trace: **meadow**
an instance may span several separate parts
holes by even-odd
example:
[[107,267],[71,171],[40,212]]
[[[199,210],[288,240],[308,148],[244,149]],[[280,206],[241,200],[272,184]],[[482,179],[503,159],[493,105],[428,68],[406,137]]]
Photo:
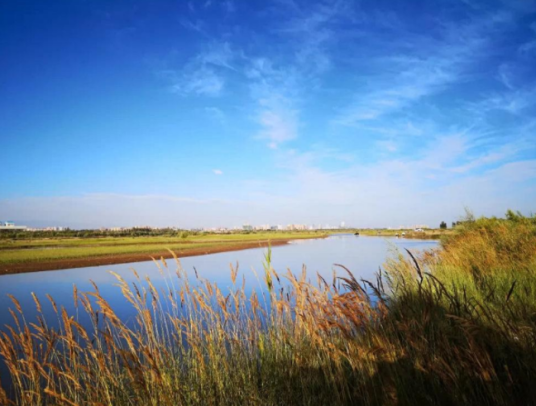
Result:
[[[158,291],[147,278],[130,285],[117,275],[117,289],[137,312],[135,326],[120,319],[95,286],[93,292],[72,291],[77,313],[71,314],[56,306],[53,297],[35,298],[38,320],[26,320],[17,299],[12,297],[15,326],[0,334],[0,355],[6,362],[13,385],[9,396],[0,389],[0,404],[37,405],[353,405],[528,405],[536,403],[536,387],[532,384],[536,373],[536,219],[509,212],[506,218],[469,218],[442,240],[441,249],[415,256],[408,252],[389,259],[372,281],[358,280],[341,265],[331,281],[317,275],[272,269],[269,249],[265,258],[263,279],[267,289],[246,294],[243,281],[237,279],[237,269],[231,268],[232,292],[224,296],[217,285],[183,271],[178,259],[154,263],[169,280],[168,290]],[[53,323],[42,314],[42,305],[53,306],[57,316]],[[83,313],[91,320],[90,327],[83,327],[78,318]]]
[[[389,237],[400,237],[412,239],[441,239],[450,235],[454,233],[454,229],[425,229],[421,231],[416,231],[412,229],[401,229],[397,230],[393,229],[356,229],[355,231],[362,235],[368,236]],[[404,234],[402,237],[402,232]]]
[[0,274],[30,270],[40,270],[70,268],[95,264],[130,262],[148,260],[152,257],[171,257],[169,249],[181,256],[255,247],[267,245],[269,240],[273,245],[295,239],[316,238],[326,237],[326,233],[313,231],[293,232],[266,232],[219,234],[200,233],[192,234],[186,233],[181,236],[115,236],[93,237],[62,237],[61,234],[52,237],[0,239]]

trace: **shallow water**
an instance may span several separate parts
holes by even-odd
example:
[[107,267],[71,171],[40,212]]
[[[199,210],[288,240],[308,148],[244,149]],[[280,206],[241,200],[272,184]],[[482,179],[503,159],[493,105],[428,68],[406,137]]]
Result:
[[[73,304],[73,284],[82,292],[94,290],[90,280],[96,283],[102,296],[108,301],[118,316],[129,325],[134,321],[135,312],[131,305],[125,300],[116,284],[118,280],[108,272],[113,271],[120,275],[130,284],[137,281],[131,270],[135,269],[143,281],[147,275],[157,289],[167,291],[170,286],[177,288],[181,282],[175,275],[178,265],[174,260],[166,260],[169,272],[160,272],[157,265],[152,261],[62,270],[0,276],[0,331],[6,331],[6,325],[14,326],[14,322],[8,310],[15,307],[7,295],[11,294],[17,298],[21,305],[27,322],[35,322],[37,313],[31,293],[34,292],[40,300],[49,327],[56,327],[59,323],[52,306],[45,295],[50,294],[56,302],[58,307],[64,306],[70,316],[78,314],[78,321],[85,327],[90,327],[89,318],[82,309],[79,314]],[[437,247],[437,241],[357,236],[350,234],[340,234],[325,239],[303,240],[296,240],[287,245],[272,247],[272,266],[281,276],[289,269],[295,274],[301,274],[302,266],[306,267],[309,278],[315,283],[317,272],[328,281],[332,280],[334,269],[341,277],[345,272],[333,264],[342,264],[352,272],[358,280],[362,278],[374,281],[378,267],[382,265],[390,255],[396,255],[398,250],[404,254],[406,248],[414,252]],[[218,285],[224,296],[232,286],[229,266],[239,264],[237,285],[241,285],[243,276],[247,282],[245,288],[247,295],[254,289],[259,292],[267,289],[263,279],[263,263],[267,248],[253,249],[189,257],[180,260],[181,266],[189,275],[191,281],[195,282],[195,271],[202,278]],[[5,388],[11,386],[5,365],[0,358],[0,376]]]
[[[50,294],[60,306],[64,306],[71,315],[74,310],[72,295],[73,286],[75,283],[79,291],[92,291],[91,279],[98,285],[101,293],[121,317],[130,317],[133,313],[131,307],[122,296],[118,288],[113,285],[118,281],[107,271],[113,271],[119,274],[128,282],[136,281],[130,269],[135,269],[142,278],[148,275],[157,289],[167,289],[169,278],[162,275],[153,261],[133,263],[0,276],[0,330],[7,324],[13,324],[7,309],[13,306],[6,294],[12,294],[19,300],[28,320],[32,320],[35,313],[35,306],[30,292],[34,292],[41,300],[44,311],[52,316],[52,307],[45,298],[45,294]],[[357,236],[346,234],[341,234],[324,239],[304,240],[296,240],[287,245],[272,247],[272,266],[281,275],[289,269],[296,274],[300,274],[303,266],[307,268],[308,275],[315,281],[317,272],[327,280],[331,280],[335,268],[334,264],[342,264],[352,271],[356,277],[374,280],[374,275],[389,255],[393,255],[396,250],[406,248],[415,251],[437,247],[437,241]],[[266,248],[260,248],[184,258],[180,260],[183,268],[194,278],[194,266],[199,276],[217,284],[224,294],[232,284],[229,265],[238,263],[240,272],[237,280],[242,281],[242,275],[246,276],[246,291],[256,290],[266,289],[262,280],[264,254],[268,252]],[[174,274],[177,264],[172,260],[167,260],[169,270]],[[176,277],[172,277],[173,283],[179,283]],[[339,268],[337,274],[342,275],[343,271]]]

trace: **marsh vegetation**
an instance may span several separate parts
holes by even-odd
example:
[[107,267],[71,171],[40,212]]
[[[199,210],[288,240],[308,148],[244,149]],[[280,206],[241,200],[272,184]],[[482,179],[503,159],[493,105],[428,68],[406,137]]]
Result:
[[103,234],[99,236],[73,236],[70,230],[66,234],[58,233],[44,237],[39,234],[32,236],[31,232],[24,233],[20,238],[13,234],[11,239],[6,237],[9,233],[0,233],[4,236],[0,240],[0,273],[14,273],[41,270],[63,269],[97,265],[134,262],[163,257],[172,258],[169,249],[181,256],[199,255],[209,253],[237,250],[262,246],[284,244],[290,240],[326,237],[328,233],[320,231],[282,231],[220,234],[210,233],[191,233],[183,231],[175,234],[151,235],[136,235],[130,236]]
[[[97,284],[91,292],[73,291],[74,315],[57,306],[52,297],[36,298],[37,320],[28,320],[15,297],[11,313],[16,325],[0,335],[0,353],[8,367],[10,382],[0,394],[0,403],[27,405],[53,404],[76,405],[139,405],[242,404],[281,405],[294,404],[367,405],[466,404],[512,405],[535,404],[536,389],[532,383],[536,372],[536,219],[515,214],[505,219],[472,219],[457,227],[455,233],[442,241],[442,249],[417,256],[401,253],[387,262],[374,280],[359,280],[342,266],[330,281],[320,276],[273,269],[268,250],[261,276],[267,289],[247,292],[234,266],[230,270],[233,289],[225,295],[216,284],[184,271],[177,260],[155,262],[168,282],[167,289],[159,290],[150,281],[135,274],[136,282],[131,284],[117,274],[117,289],[137,312],[135,320],[122,320],[100,293]],[[43,303],[54,308],[55,320],[49,320],[42,312]],[[84,327],[81,317],[89,321]]]

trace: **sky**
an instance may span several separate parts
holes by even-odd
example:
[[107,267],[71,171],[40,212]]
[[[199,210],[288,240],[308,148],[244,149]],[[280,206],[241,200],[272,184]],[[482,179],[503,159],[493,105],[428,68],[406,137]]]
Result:
[[436,225],[460,219],[468,207],[476,215],[501,216],[510,208],[526,214],[536,213],[536,0],[491,1],[469,0],[407,1],[202,0],[198,1],[113,0],[4,1],[0,2],[0,218],[32,226],[64,226],[82,228],[130,226],[227,227],[249,224],[340,224],[358,227],[382,227],[418,224]]

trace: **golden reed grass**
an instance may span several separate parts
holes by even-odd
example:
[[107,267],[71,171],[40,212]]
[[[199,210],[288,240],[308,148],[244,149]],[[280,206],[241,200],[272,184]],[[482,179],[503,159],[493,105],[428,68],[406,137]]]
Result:
[[[159,289],[133,271],[135,282],[130,284],[116,273],[117,289],[136,312],[135,323],[123,321],[95,286],[92,292],[73,291],[75,314],[70,314],[47,296],[57,318],[57,324],[45,318],[41,301],[34,295],[37,320],[26,320],[18,300],[12,296],[14,326],[0,333],[0,353],[10,373],[11,395],[0,389],[0,404],[37,405],[272,405],[303,404],[350,405],[481,404],[536,404],[536,393],[532,382],[536,372],[536,287],[535,268],[536,228],[532,219],[515,222],[482,219],[458,229],[458,233],[443,244],[444,249],[417,257],[401,255],[389,261],[374,282],[359,280],[340,264],[329,282],[319,274],[312,282],[304,269],[298,276],[289,271],[282,275],[271,267],[270,252],[266,256],[263,278],[267,289],[248,293],[245,277],[238,281],[238,266],[230,268],[232,287],[226,294],[214,283],[186,273],[178,262],[154,261],[160,272],[166,276],[166,289]],[[80,321],[83,313],[88,322]]]

